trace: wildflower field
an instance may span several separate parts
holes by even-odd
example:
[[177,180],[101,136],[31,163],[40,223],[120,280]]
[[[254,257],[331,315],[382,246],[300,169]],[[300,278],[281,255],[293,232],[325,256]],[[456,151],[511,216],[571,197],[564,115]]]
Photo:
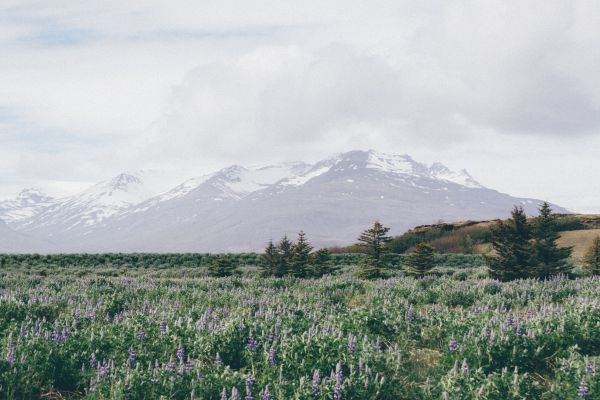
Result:
[[502,283],[488,279],[481,268],[458,275],[416,279],[399,276],[377,281],[359,281],[348,272],[318,280],[264,278],[250,272],[242,277],[210,278],[189,273],[153,274],[153,270],[133,268],[119,276],[84,273],[66,268],[42,276],[15,268],[0,273],[0,399],[62,398],[121,399],[575,399],[600,399],[600,372],[596,372],[600,354],[600,279],[596,277],[542,281],[526,280]]

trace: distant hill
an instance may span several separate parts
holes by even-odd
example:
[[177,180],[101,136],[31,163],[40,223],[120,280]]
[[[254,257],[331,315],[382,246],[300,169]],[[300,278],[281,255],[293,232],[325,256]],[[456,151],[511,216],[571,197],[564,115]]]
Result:
[[[483,186],[464,170],[452,171],[440,163],[429,165],[417,162],[407,155],[386,154],[373,151],[352,151],[333,156],[315,163],[294,162],[251,168],[236,165],[182,182],[171,180],[154,171],[127,172],[95,185],[82,193],[62,199],[52,199],[37,192],[22,194],[25,200],[0,202],[0,217],[15,231],[37,240],[22,241],[23,252],[48,251],[47,245],[40,246],[39,241],[55,243],[52,252],[244,252],[261,250],[270,239],[278,240],[284,235],[295,236],[299,230],[304,230],[315,247],[352,244],[361,231],[378,219],[392,228],[392,232],[398,234],[417,225],[430,224],[437,221],[480,220],[506,217],[515,204],[522,205],[528,214],[535,213],[540,200],[514,197]],[[568,211],[554,204],[554,209],[560,212]]]

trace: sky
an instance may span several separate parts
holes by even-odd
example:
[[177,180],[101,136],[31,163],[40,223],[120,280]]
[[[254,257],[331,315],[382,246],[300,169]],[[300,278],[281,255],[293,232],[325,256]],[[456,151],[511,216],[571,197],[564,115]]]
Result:
[[181,171],[193,177],[232,164],[265,164],[288,160],[315,161],[335,153],[357,149],[373,149],[390,153],[407,154],[424,163],[439,161],[454,169],[466,168],[481,184],[510,194],[549,200],[575,211],[600,213],[600,1],[556,0],[359,1],[274,1],[32,0],[3,0],[0,4],[0,198],[13,196],[23,187],[40,187],[55,195],[68,195],[123,171],[152,168]]

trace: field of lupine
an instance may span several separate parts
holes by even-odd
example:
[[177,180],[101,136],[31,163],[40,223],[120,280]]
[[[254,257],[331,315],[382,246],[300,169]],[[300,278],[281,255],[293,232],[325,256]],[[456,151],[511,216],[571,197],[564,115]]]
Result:
[[600,399],[600,284],[600,278],[559,279],[543,282],[529,280],[505,283],[487,279],[481,271],[461,275],[419,279],[400,277],[370,282],[356,280],[348,272],[318,280],[280,279],[251,276],[224,278],[155,276],[149,271],[116,277],[87,274],[80,276],[65,269],[59,274],[42,276],[17,270],[0,272],[0,399],[63,398],[128,399],[456,399]]

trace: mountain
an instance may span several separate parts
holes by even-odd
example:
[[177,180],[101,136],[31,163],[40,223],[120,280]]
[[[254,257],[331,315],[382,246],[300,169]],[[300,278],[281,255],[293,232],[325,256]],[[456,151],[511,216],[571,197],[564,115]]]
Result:
[[12,230],[4,221],[0,220],[0,253],[21,253],[34,251],[37,252],[52,252],[56,247],[53,243],[19,232]]
[[15,199],[0,201],[0,220],[9,223],[11,223],[29,218],[37,214],[42,209],[50,205],[54,200],[53,198],[43,193],[40,189],[30,188],[21,191]]
[[[398,234],[416,225],[433,223],[439,220],[489,219],[507,216],[515,204],[522,204],[529,215],[535,213],[540,200],[515,198],[483,186],[464,170],[455,173],[438,162],[430,166],[418,162],[406,155],[392,155],[369,151],[353,151],[336,155],[313,164],[299,162],[249,168],[236,165],[174,185],[162,180],[160,185],[150,184],[149,173],[126,173],[96,185],[79,195],[53,201],[27,218],[9,222],[14,230],[56,243],[55,251],[191,252],[202,251],[252,251],[262,249],[269,239],[277,240],[285,234],[293,237],[302,228],[317,247],[353,243],[359,233],[378,219]],[[556,212],[567,212],[562,207],[554,206]]]

